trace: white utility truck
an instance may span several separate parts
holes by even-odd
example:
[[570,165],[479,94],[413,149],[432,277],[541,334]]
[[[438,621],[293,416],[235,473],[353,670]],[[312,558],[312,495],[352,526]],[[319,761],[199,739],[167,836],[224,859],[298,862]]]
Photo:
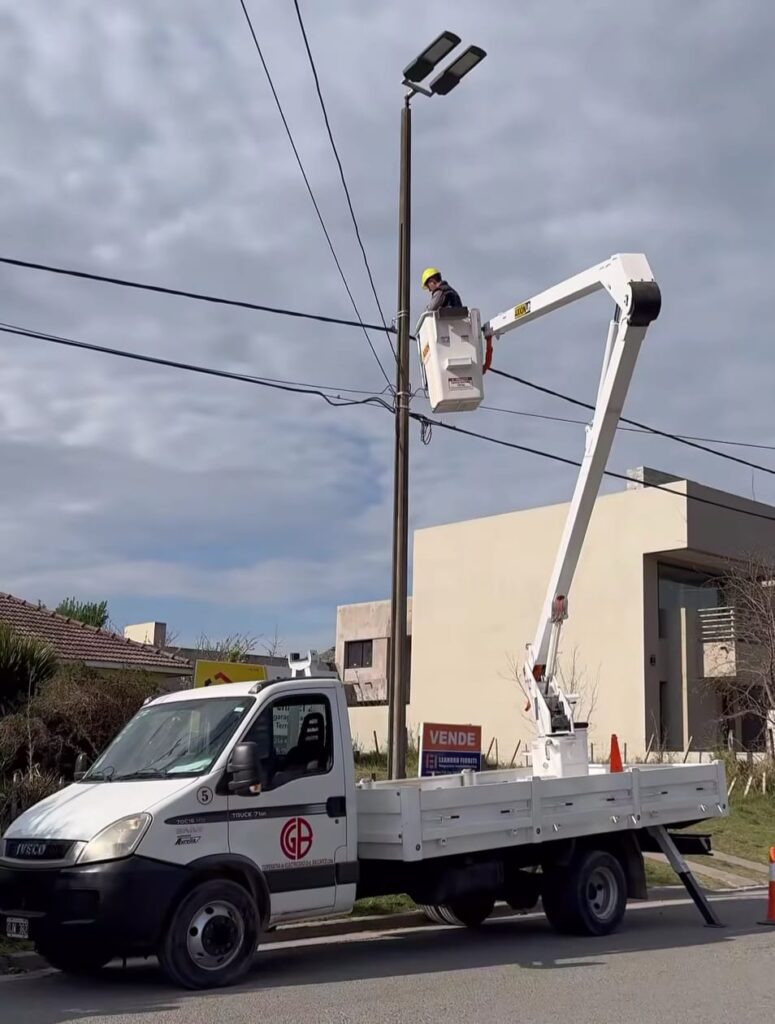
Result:
[[[649,323],[659,312],[659,291],[643,256],[619,256],[514,308],[466,338],[475,312],[457,309],[452,332],[447,310],[423,321],[421,340],[433,406],[481,384],[484,345],[501,333],[599,288],[608,289],[618,309],[609,333],[594,422],[536,638],[528,653],[525,676],[538,735],[532,747],[532,767],[383,782],[356,781],[345,687],[336,680],[304,677],[266,682],[231,684],[168,694],[148,701],[87,772],[77,771],[76,782],[26,811],[6,830],[0,851],[0,935],[32,940],[49,963],[70,972],[94,972],[115,956],[157,954],[170,979],[187,987],[209,987],[233,982],[248,969],[263,932],[283,922],[347,913],[359,897],[406,893],[441,920],[473,927],[484,923],[497,899],[524,910],[541,902],[548,921],[559,931],[592,936],[607,934],[619,925],[628,898],[647,898],[642,851],[664,851],[709,924],[718,923],[681,854],[709,852],[708,837],[667,831],[728,813],[723,765],[643,765],[618,772],[588,762],[586,728],[574,719],[574,695],[563,693],[554,675],[559,631],[567,610],[567,595],[639,346]],[[444,350],[452,338],[458,350],[449,362]]]

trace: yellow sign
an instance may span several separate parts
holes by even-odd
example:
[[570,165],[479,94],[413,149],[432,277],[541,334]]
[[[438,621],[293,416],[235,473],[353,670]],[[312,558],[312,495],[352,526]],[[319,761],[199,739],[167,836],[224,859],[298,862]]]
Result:
[[520,304],[515,307],[514,314],[515,317],[518,318],[522,317],[530,313],[531,309],[531,304],[529,300]]
[[199,687],[216,685],[233,682],[264,681],[269,677],[265,666],[231,662],[226,661],[222,662],[201,660],[197,660],[195,668],[194,681],[194,686]]

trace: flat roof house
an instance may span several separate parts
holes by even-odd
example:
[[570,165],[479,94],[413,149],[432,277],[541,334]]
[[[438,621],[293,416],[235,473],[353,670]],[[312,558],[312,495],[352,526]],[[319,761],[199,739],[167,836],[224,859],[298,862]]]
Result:
[[[671,750],[710,749],[727,739],[722,696],[711,683],[710,650],[736,643],[733,610],[727,608],[719,579],[729,562],[756,553],[775,561],[775,508],[686,480],[642,469],[633,471],[627,489],[598,498],[569,598],[569,618],[563,629],[560,661],[567,691],[580,691],[580,717],[590,717],[590,742],[605,756],[612,732],[628,745],[629,756],[641,756],[649,745]],[[406,720],[415,731],[423,720],[482,724],[486,746],[495,737],[502,759],[508,760],[520,740],[523,750],[532,737],[532,724],[524,709],[525,699],[517,680],[526,643],[531,642],[568,508],[564,503],[419,530],[415,532],[410,701]],[[380,622],[379,604],[339,608],[336,659],[342,678],[347,679],[349,644],[365,645],[389,633],[389,621]],[[383,744],[388,731],[385,705],[350,709],[354,734],[362,745],[372,747],[374,730]],[[752,724],[742,720],[731,725],[741,746],[758,746]],[[668,482],[672,495],[643,485]],[[379,626],[379,636],[369,637],[364,619]],[[383,602],[383,617],[389,618],[389,602]]]

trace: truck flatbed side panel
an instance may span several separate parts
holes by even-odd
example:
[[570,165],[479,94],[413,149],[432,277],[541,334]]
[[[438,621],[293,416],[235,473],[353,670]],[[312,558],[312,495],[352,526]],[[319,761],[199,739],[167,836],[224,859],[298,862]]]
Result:
[[726,815],[726,785],[723,763],[692,765],[643,766],[616,773],[598,770],[587,776],[552,778],[526,777],[523,770],[476,773],[376,784],[358,790],[359,854],[363,858],[410,861],[664,825]]

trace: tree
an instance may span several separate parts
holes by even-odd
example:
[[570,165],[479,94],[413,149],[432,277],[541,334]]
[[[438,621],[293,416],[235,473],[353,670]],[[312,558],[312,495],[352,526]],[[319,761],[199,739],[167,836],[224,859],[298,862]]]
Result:
[[77,755],[82,752],[93,759],[140,708],[145,700],[159,693],[159,683],[152,675],[127,669],[99,671],[77,663],[61,667],[21,709],[0,719],[0,779],[22,769],[32,775],[32,769],[71,779]]
[[760,742],[765,739],[767,749],[771,756],[775,753],[773,738],[775,727],[775,564],[768,558],[754,555],[730,564],[719,581],[729,613],[729,637],[715,636],[704,643],[705,673],[722,698],[722,723],[727,730],[738,721],[747,720]]
[[273,635],[269,637],[261,639],[261,646],[267,656],[274,657],[281,657],[284,653],[284,642],[279,632],[279,627],[275,625]]
[[258,638],[248,634],[236,633],[228,635],[218,640],[213,640],[203,633],[199,638],[195,646],[196,650],[202,654],[206,654],[216,661],[242,662],[248,656],[253,653],[258,643]]
[[74,597],[63,599],[55,609],[58,614],[97,628],[103,628],[109,621],[108,604],[106,600],[98,602],[87,602],[81,601]]
[[134,670],[118,669],[110,671],[99,671],[80,664],[73,664],[62,667],[32,700],[30,709],[33,717],[41,721],[51,738],[51,752],[54,758],[47,766],[71,775],[77,753],[84,752],[91,758],[96,757],[107,744],[140,708],[145,700],[159,693],[159,683],[152,675]]
[[[202,631],[192,648],[205,660],[226,661],[237,663],[245,662],[249,656],[256,654],[260,651],[267,656],[278,657],[283,655],[285,644],[276,625],[271,636],[257,635],[237,632],[218,638],[213,638]],[[167,648],[173,647],[173,640],[177,638],[177,633],[170,633],[168,637]],[[186,648],[178,646],[178,650],[186,650]]]
[[[594,678],[590,678],[585,666],[581,663],[578,646],[574,646],[568,659],[562,651],[558,652],[556,675],[557,681],[566,695],[575,694],[577,699],[574,709],[574,721],[588,722],[588,734],[591,738],[594,728],[594,713],[598,702],[599,680],[599,672]],[[516,682],[525,702],[522,708],[523,714],[535,730],[535,723],[529,691],[523,676],[523,665],[514,656],[507,656],[509,671],[505,678]]]
[[52,647],[38,638],[17,632],[9,624],[0,622],[0,714],[5,715],[14,711],[26,701],[30,700],[44,682],[52,677],[57,668],[58,662],[56,653]]

